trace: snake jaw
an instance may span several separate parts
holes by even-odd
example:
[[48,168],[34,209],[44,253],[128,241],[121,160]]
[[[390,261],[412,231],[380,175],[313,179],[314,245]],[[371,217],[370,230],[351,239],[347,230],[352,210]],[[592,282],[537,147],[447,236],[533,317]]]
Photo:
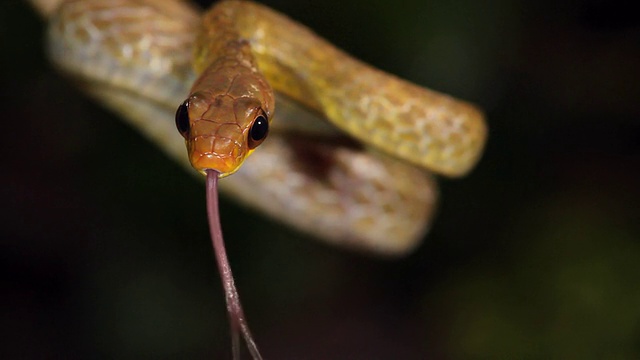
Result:
[[207,170],[211,169],[216,171],[220,174],[219,177],[225,177],[232,174],[238,170],[251,151],[247,148],[246,144],[240,143],[229,138],[212,135],[197,136],[187,143],[189,158],[192,166],[198,171],[205,174]]
[[194,168],[198,171],[204,175],[206,175],[207,170],[214,170],[219,173],[219,179],[230,175],[236,172],[240,167],[244,161],[244,158],[239,162],[231,161],[225,158],[218,157],[214,154],[204,154],[196,159],[191,158],[191,163]]

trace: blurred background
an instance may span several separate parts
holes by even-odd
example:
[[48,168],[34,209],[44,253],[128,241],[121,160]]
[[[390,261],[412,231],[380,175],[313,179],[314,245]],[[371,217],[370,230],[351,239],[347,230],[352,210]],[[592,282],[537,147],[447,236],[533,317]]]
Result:
[[[384,260],[329,247],[225,199],[222,204],[222,221],[229,254],[249,322],[266,359],[453,359],[499,358],[640,359],[640,21],[629,3],[620,1],[424,0],[405,1],[371,0],[322,1],[264,0],[269,5],[301,21],[357,57],[417,83],[479,104],[487,112],[490,134],[483,160],[469,176],[460,180],[441,179],[441,205],[432,230],[414,253],[402,259]],[[43,23],[23,1],[5,0],[0,5],[0,95],[3,120],[0,160],[2,303],[0,358],[230,358],[230,344],[224,299],[211,251],[205,215],[203,186],[127,125],[91,101],[52,69],[43,52]]]

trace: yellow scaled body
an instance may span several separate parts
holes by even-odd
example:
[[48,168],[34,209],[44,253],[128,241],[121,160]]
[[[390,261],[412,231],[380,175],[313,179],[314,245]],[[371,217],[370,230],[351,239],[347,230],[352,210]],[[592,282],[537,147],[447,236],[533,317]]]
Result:
[[[233,108],[237,129],[223,130],[229,146],[208,139],[207,131],[220,132],[219,125],[233,122],[228,119],[197,132],[201,142],[207,142],[203,156],[210,159],[229,148],[234,154],[235,162],[223,162],[228,172],[239,171],[220,183],[222,189],[243,202],[297,228],[333,243],[388,255],[403,254],[415,247],[427,230],[437,198],[436,185],[430,172],[451,176],[465,175],[479,159],[485,142],[487,130],[481,113],[473,106],[382,72],[350,57],[301,25],[261,5],[242,1],[221,2],[211,9],[203,28],[199,11],[184,1],[85,0],[50,5],[51,11],[42,10],[50,18],[49,47],[51,56],[56,64],[82,82],[89,93],[120,113],[174,158],[184,164],[199,164],[201,154],[185,156],[184,141],[175,129],[174,113],[181,102],[194,94],[209,93],[234,95],[217,101],[225,109]],[[257,107],[272,119],[268,138],[256,149],[243,150],[248,128],[238,118],[254,119]],[[218,63],[227,71],[237,67],[242,79],[239,83],[210,80],[207,68],[225,53],[236,53],[234,60]],[[204,100],[201,110],[189,117],[201,119],[216,103]],[[227,33],[240,41],[208,42],[209,35],[224,39]],[[215,12],[222,12],[228,20],[216,21]],[[275,89],[275,109],[270,91]]]

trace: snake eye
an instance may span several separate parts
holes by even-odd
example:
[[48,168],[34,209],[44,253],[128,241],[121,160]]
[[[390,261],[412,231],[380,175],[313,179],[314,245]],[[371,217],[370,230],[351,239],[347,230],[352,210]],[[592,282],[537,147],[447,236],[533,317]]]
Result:
[[268,133],[269,128],[269,124],[267,119],[263,112],[260,112],[258,116],[254,120],[249,132],[249,141],[248,145],[250,149],[256,148],[266,137]]
[[187,99],[179,106],[176,112],[175,119],[177,128],[181,135],[186,138],[187,135],[190,129],[190,124],[188,110],[189,104],[189,100]]

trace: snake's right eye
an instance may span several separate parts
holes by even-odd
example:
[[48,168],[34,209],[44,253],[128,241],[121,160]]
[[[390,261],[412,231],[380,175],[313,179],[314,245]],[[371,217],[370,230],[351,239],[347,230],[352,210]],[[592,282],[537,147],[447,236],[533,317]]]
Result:
[[266,116],[261,109],[259,114],[254,120],[252,124],[249,132],[249,136],[248,145],[250,149],[254,149],[263,142],[266,137],[268,133],[269,127],[269,123]]
[[190,129],[190,123],[188,110],[189,104],[189,100],[187,99],[179,106],[176,112],[175,120],[176,122],[176,126],[181,135],[186,138],[188,133]]

